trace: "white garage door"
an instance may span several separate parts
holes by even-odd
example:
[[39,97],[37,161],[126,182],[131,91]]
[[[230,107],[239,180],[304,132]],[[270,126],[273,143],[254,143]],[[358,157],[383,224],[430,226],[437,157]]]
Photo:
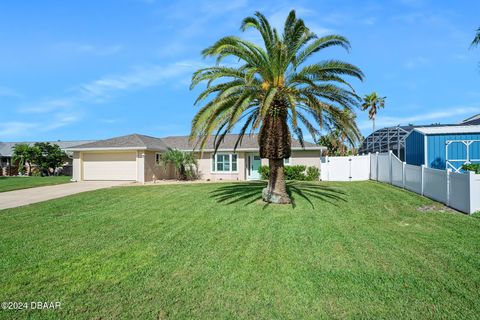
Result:
[[112,152],[108,153],[83,153],[83,180],[137,180],[137,175],[136,152]]

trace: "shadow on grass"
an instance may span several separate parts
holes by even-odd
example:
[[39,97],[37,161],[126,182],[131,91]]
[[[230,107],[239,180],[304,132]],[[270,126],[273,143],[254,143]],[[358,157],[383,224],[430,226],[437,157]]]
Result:
[[[338,201],[346,202],[345,193],[341,190],[323,185],[313,183],[293,181],[287,181],[287,191],[292,201],[292,208],[296,208],[296,200],[301,198],[308,202],[311,207],[316,208],[312,199],[316,199],[338,206]],[[262,189],[267,186],[267,182],[263,181],[256,181],[252,182],[223,185],[212,191],[212,197],[218,201],[216,202],[228,204],[241,203],[248,205],[262,200]],[[264,208],[271,204],[265,203]]]

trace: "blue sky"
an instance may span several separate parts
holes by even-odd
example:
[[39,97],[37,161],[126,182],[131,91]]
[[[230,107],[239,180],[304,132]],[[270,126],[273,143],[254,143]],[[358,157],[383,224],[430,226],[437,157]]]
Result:
[[[344,35],[351,41],[352,49],[349,54],[335,48],[326,50],[311,61],[333,58],[343,59],[360,67],[367,77],[364,82],[352,81],[356,90],[361,96],[374,90],[387,97],[386,109],[380,111],[376,126],[414,123],[419,124],[459,121],[480,111],[480,48],[470,50],[469,45],[479,25],[480,1],[443,1],[411,0],[385,1],[216,1],[111,0],[106,1],[2,1],[0,5],[0,141],[99,139],[136,132],[156,136],[189,134],[191,120],[198,107],[192,106],[198,91],[189,91],[190,78],[193,71],[212,62],[201,58],[200,51],[222,36],[243,34],[239,30],[240,20],[258,10],[270,18],[274,25],[280,26],[290,9],[294,8],[312,30],[321,35],[332,33]],[[370,134],[371,126],[365,113],[358,111],[358,121],[364,135]],[[256,36],[250,32],[242,36],[255,40]]]

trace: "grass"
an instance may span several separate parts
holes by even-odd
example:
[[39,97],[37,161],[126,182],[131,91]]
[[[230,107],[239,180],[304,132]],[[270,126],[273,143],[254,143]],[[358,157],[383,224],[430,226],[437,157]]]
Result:
[[37,187],[41,186],[61,184],[69,182],[71,178],[70,176],[59,176],[37,177],[39,176],[31,177],[10,177],[0,176],[0,192],[3,192],[16,190]]
[[[314,184],[290,183],[289,189],[296,202],[293,206],[264,205],[258,198],[264,183],[170,185],[138,187],[120,187],[95,191],[15,209],[0,211],[0,301],[59,301],[63,304],[59,310],[0,311],[0,318],[51,318],[110,319],[122,318],[151,319],[209,319],[220,318],[243,319],[398,318],[420,319],[425,318],[460,319],[477,318],[480,313],[478,294],[480,287],[480,221],[478,217],[436,210],[437,203],[389,185],[371,182]],[[418,211],[431,205],[432,211]]]

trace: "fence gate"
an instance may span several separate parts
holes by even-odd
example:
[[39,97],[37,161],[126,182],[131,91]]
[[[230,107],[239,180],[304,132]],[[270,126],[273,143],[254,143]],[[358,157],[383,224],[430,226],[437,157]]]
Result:
[[445,147],[446,154],[445,161],[447,170],[450,169],[456,173],[462,172],[461,169],[462,165],[467,164],[474,162],[480,162],[480,159],[471,158],[473,148],[480,148],[480,140],[447,140]]

